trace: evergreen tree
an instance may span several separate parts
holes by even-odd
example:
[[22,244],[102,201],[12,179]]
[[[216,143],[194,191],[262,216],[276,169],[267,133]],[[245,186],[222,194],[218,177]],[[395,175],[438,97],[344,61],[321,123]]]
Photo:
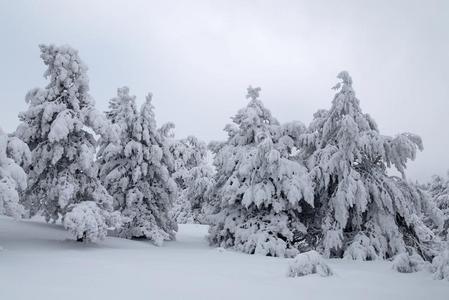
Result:
[[[57,221],[61,216],[65,226],[78,240],[91,241],[104,237],[107,228],[117,225],[118,218],[112,212],[112,198],[97,178],[96,166],[94,162],[96,141],[91,131],[101,135],[108,135],[108,124],[94,108],[94,102],[89,93],[87,68],[80,59],[77,51],[67,46],[60,47],[40,45],[41,57],[47,67],[45,76],[50,82],[44,89],[36,88],[27,93],[26,101],[29,105],[29,109],[19,115],[21,122],[16,132],[17,136],[27,143],[32,153],[32,162],[27,169],[29,177],[27,190],[24,195],[24,204],[29,209],[32,216],[39,212],[49,221]],[[101,214],[101,218],[92,217]]]
[[449,176],[446,178],[437,175],[433,176],[431,182],[428,184],[427,189],[436,206],[441,210],[444,216],[444,227],[442,233],[443,237],[447,239],[449,232]]
[[27,182],[26,175],[20,164],[28,165],[30,158],[30,153],[27,145],[16,138],[7,136],[0,127],[0,215],[7,215],[15,218],[19,218],[23,216],[25,212],[24,208],[19,202],[19,192],[26,190]]
[[[381,135],[374,120],[368,115],[362,112],[352,86],[352,80],[347,72],[342,72],[337,76],[342,81],[334,87],[337,91],[330,110],[321,110],[316,113],[307,133],[301,136],[300,145],[315,184],[315,218],[320,227],[315,229],[323,234],[317,246],[327,256],[368,260],[391,257],[397,253],[416,252],[424,258],[429,258],[433,255],[432,246],[435,240],[433,233],[423,222],[424,214],[432,217],[434,222],[440,222],[437,211],[423,192],[406,181],[404,173],[407,161],[415,158],[416,152],[423,149],[421,137],[410,133],[405,133],[392,137]],[[402,178],[387,175],[389,167],[394,167],[402,174]]]
[[216,168],[216,183],[214,187],[212,203],[216,213],[211,217],[210,242],[216,246],[229,247],[243,252],[274,256],[292,257],[302,250],[301,239],[307,229],[301,221],[301,214],[312,209],[313,203],[313,189],[305,167],[290,158],[295,151],[293,137],[304,131],[304,126],[298,122],[281,126],[258,98],[260,89],[249,87],[247,96],[250,100],[247,106],[239,111],[232,119],[234,124],[225,126],[229,137],[225,142],[211,144],[211,149],[215,154],[214,164]]
[[120,141],[102,141],[99,153],[100,177],[102,181],[115,200],[115,206],[122,214],[125,222],[119,232],[121,236],[128,238],[143,237],[151,240],[157,245],[161,245],[164,240],[174,240],[177,224],[170,218],[169,213],[176,195],[176,185],[171,176],[174,168],[173,161],[166,139],[157,128],[151,100],[151,94],[147,95],[146,101],[139,112],[136,108],[135,97],[129,95],[129,88],[118,89],[118,96],[110,101],[110,109],[106,114],[107,118],[120,129]]
[[131,184],[133,171],[137,165],[137,161],[132,161],[133,157],[126,157],[124,152],[127,144],[134,141],[138,134],[137,129],[139,128],[138,121],[139,115],[135,100],[135,96],[129,96],[129,87],[124,87],[117,90],[117,97],[112,98],[109,102],[109,110],[105,112],[107,118],[110,122],[112,126],[116,128],[119,138],[111,140],[107,138],[102,138],[99,142],[100,148],[98,153],[99,177],[109,193],[114,198],[114,208],[119,209],[125,205],[128,186]]
[[170,150],[175,160],[175,172],[173,176],[178,187],[178,195],[172,213],[176,221],[181,224],[188,223],[206,223],[204,209],[207,202],[208,195],[213,185],[213,171],[207,162],[207,145],[192,135],[184,139],[177,140],[172,137],[170,140]]

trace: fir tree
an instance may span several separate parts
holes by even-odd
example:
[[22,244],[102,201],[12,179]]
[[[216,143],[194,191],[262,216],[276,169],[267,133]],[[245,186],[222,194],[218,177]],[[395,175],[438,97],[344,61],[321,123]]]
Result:
[[175,172],[173,176],[178,187],[178,195],[172,213],[178,223],[206,223],[204,209],[208,202],[208,196],[214,182],[212,177],[214,172],[207,162],[207,145],[192,135],[184,139],[176,140],[173,136],[170,140],[170,150],[175,160]]
[[[338,91],[333,100],[331,110],[321,110],[316,113],[307,133],[301,136],[302,155],[307,161],[315,186],[315,214],[316,224],[322,224],[316,230],[322,234],[321,239],[317,246],[326,256],[347,257],[366,260],[391,257],[398,253],[415,252],[427,259],[433,255],[432,246],[435,240],[433,233],[422,221],[425,214],[433,218],[434,222],[440,222],[435,208],[423,192],[405,180],[405,170],[407,161],[415,158],[416,152],[423,149],[421,137],[410,133],[405,133],[392,137],[381,135],[374,120],[368,114],[363,114],[352,86],[352,80],[347,72],[342,72],[337,76],[342,81],[334,88]],[[402,174],[402,178],[388,175],[387,170],[392,166]]]
[[151,93],[147,96],[146,101],[139,112],[136,108],[135,97],[129,95],[129,88],[118,89],[118,96],[110,101],[110,109],[106,114],[107,118],[120,129],[119,134],[120,138],[118,142],[106,140],[102,142],[99,154],[100,178],[115,200],[115,208],[121,212],[124,218],[124,223],[118,234],[127,238],[143,237],[152,240],[155,244],[160,245],[166,240],[174,240],[177,224],[170,218],[169,213],[176,195],[176,185],[171,176],[174,168],[171,154],[165,138],[157,128],[153,110]]
[[446,178],[439,176],[433,176],[431,182],[428,184],[427,189],[434,203],[442,212],[444,216],[444,225],[443,230],[441,233],[443,237],[447,239],[449,234],[449,172]]
[[295,150],[293,137],[303,131],[305,127],[299,123],[282,125],[275,119],[258,98],[260,89],[249,87],[247,96],[250,100],[247,106],[239,111],[232,119],[234,124],[225,127],[229,136],[226,142],[211,144],[211,150],[215,152],[214,164],[217,172],[212,201],[216,213],[211,217],[210,240],[212,244],[223,247],[229,247],[244,252],[275,256],[292,257],[298,253],[302,246],[300,240],[307,230],[301,219],[302,212],[313,208],[313,189],[305,167],[290,158]]
[[132,160],[132,157],[126,157],[124,153],[127,144],[134,141],[138,134],[137,129],[139,128],[138,121],[139,115],[135,100],[135,96],[129,96],[129,87],[124,87],[117,90],[117,97],[112,98],[109,102],[109,110],[105,112],[107,118],[110,122],[112,126],[116,128],[119,138],[111,140],[107,138],[102,138],[99,142],[100,148],[98,154],[99,176],[104,185],[114,200],[114,208],[119,209],[125,205],[126,199],[126,193],[132,181],[132,175],[133,169],[137,166],[137,162]]
[[[108,124],[94,108],[94,102],[90,95],[86,66],[80,59],[77,51],[67,46],[60,47],[40,45],[41,57],[47,67],[45,77],[49,79],[49,83],[44,89],[36,88],[27,93],[26,101],[29,105],[29,109],[18,116],[22,122],[16,132],[17,136],[27,143],[32,153],[32,162],[27,169],[29,176],[28,187],[24,195],[24,204],[29,209],[32,216],[40,212],[49,221],[57,221],[61,216],[66,227],[78,240],[93,241],[106,235],[106,228],[116,226],[117,216],[111,213],[112,207],[112,198],[97,178],[96,166],[94,162],[96,141],[91,131],[104,136],[108,133]],[[97,214],[100,210],[102,218],[92,219],[92,214]]]

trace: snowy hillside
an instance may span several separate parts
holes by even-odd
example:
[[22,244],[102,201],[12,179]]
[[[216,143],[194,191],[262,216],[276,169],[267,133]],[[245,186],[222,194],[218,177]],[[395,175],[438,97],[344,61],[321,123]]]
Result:
[[81,244],[70,239],[70,234],[59,225],[52,225],[37,221],[16,221],[7,217],[0,217],[0,245],[4,248],[0,252],[0,299],[18,300],[27,299],[96,299],[280,299],[425,299],[431,295],[431,300],[448,299],[449,287],[446,281],[433,280],[431,274],[424,272],[401,274],[391,269],[391,263],[386,261],[372,262],[358,262],[350,260],[327,260],[336,275],[325,278],[316,275],[294,278],[286,277],[289,259],[250,255],[209,247],[206,239],[207,227],[202,225],[180,225],[177,241],[167,242],[160,248],[147,241],[136,241],[109,237],[96,244]]

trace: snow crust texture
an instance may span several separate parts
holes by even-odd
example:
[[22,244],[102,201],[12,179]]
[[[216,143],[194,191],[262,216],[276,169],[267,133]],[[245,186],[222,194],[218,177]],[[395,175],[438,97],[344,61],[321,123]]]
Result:
[[323,277],[317,274],[292,278],[285,276],[292,260],[262,256],[253,256],[228,250],[218,251],[209,247],[206,238],[208,226],[193,224],[180,224],[176,241],[164,243],[164,247],[155,247],[151,242],[108,237],[94,244],[71,242],[69,233],[58,224],[46,224],[35,220],[18,222],[8,217],[0,216],[0,239],[3,249],[0,253],[0,294],[2,299],[27,300],[46,300],[61,299],[62,294],[64,300],[93,300],[104,299],[113,300],[134,299],[199,300],[208,299],[227,300],[231,299],[240,300],[256,299],[260,300],[291,299],[323,300],[327,299],[368,300],[390,299],[401,300],[447,300],[449,289],[447,281],[433,280],[427,272],[404,274],[392,271],[390,262],[381,260],[366,262],[338,259],[323,259],[334,271],[335,276]]

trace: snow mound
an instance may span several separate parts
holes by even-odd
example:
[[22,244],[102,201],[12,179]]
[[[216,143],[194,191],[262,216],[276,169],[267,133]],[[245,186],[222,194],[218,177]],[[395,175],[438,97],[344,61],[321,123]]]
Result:
[[421,257],[419,255],[415,254],[409,255],[406,253],[402,253],[395,256],[392,267],[395,270],[401,273],[411,273],[419,271],[423,269],[425,263]]
[[333,275],[333,272],[319,253],[313,250],[304,253],[298,254],[290,264],[289,266],[288,275],[290,277],[296,277],[303,276],[316,273],[323,277],[325,277]]
[[445,279],[449,281],[449,250],[447,249],[443,251],[440,254],[434,258],[432,262],[432,270],[434,273],[434,278],[437,279],[442,280],[440,279]]

